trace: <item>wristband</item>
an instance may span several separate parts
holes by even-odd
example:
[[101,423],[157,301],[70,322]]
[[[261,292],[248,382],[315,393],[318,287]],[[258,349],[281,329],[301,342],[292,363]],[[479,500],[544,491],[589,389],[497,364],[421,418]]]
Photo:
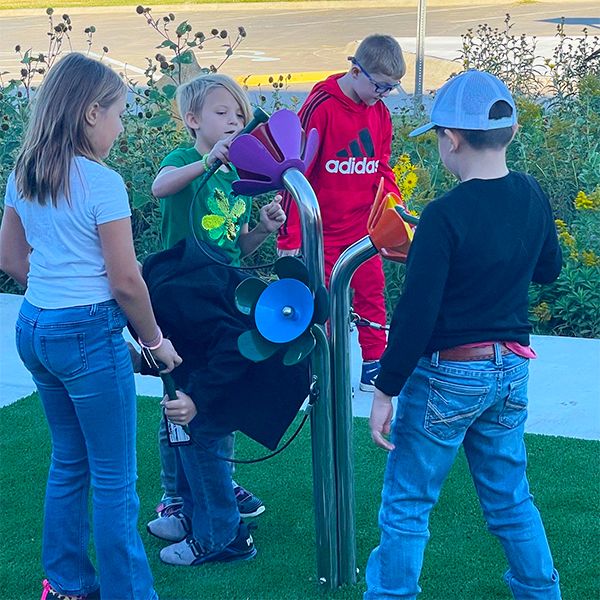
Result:
[[209,154],[208,153],[204,155],[203,155],[201,159],[202,165],[204,166],[205,172],[208,172],[210,169],[210,167],[208,163],[208,158]]
[[163,335],[161,330],[157,325],[157,335],[149,342],[145,342],[138,338],[138,342],[141,347],[152,351],[158,349],[161,345],[163,341]]

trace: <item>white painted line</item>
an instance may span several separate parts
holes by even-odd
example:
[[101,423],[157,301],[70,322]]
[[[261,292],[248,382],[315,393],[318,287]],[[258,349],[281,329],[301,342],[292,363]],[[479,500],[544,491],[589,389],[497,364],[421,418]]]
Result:
[[[459,59],[459,53],[462,48],[462,38],[459,36],[437,37],[429,36],[425,38],[425,55],[428,57],[434,57],[452,61]],[[535,38],[536,48],[535,53],[542,58],[551,58],[558,41],[557,36],[526,36],[527,41],[533,42]],[[404,51],[411,53],[416,53],[416,37],[396,37],[396,39]],[[585,36],[569,36],[573,40],[581,39]]]
[[[514,15],[513,19],[515,20],[525,17],[534,16],[539,16],[541,21],[553,14],[562,16],[566,13],[569,12],[581,13],[581,8],[564,8],[560,10],[539,12],[529,13],[521,13]],[[480,17],[473,19],[460,20],[452,21],[453,24],[469,23],[474,22],[485,22],[493,20],[505,20],[506,15],[487,17],[483,19]]]

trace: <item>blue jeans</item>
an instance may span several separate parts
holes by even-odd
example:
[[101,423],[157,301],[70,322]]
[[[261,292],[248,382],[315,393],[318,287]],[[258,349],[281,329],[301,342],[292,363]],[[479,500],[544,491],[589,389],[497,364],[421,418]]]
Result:
[[177,446],[177,490],[183,501],[183,513],[189,518],[192,525],[192,535],[204,550],[211,552],[218,552],[234,540],[237,535],[240,521],[240,515],[232,484],[231,463],[216,458],[222,456],[228,458],[232,455],[231,432],[210,430],[203,423],[199,414],[190,424],[190,433],[196,444]]
[[39,309],[24,300],[16,325],[16,339],[19,355],[36,383],[50,429],[52,452],[45,499],[42,556],[43,567],[53,588],[64,595],[84,595],[98,588],[98,579],[88,555],[90,533],[88,498],[91,483],[94,535],[102,598],[125,600],[153,600],[157,598],[150,569],[137,527],[139,501],[136,492],[136,395],[131,359],[121,332],[126,322],[125,316],[115,301],[62,309]]
[[[163,499],[169,498],[176,501],[181,497],[181,493],[177,489],[177,479],[176,474],[177,464],[176,449],[169,445],[165,419],[161,417],[158,435],[160,461],[161,465],[160,478],[163,491]],[[234,454],[234,443],[235,435],[233,432],[229,437],[229,447],[223,451],[228,458],[233,458]],[[234,471],[234,464],[229,462],[232,475]]]
[[494,360],[466,362],[439,361],[438,352],[430,358],[422,358],[400,394],[391,438],[396,448],[390,453],[386,467],[379,520],[381,532],[380,545],[371,552],[366,571],[367,590],[364,600],[415,599],[421,590],[418,584],[429,534],[428,525],[430,512],[438,499],[441,488],[462,443],[489,530],[502,544],[509,566],[504,578],[516,600],[561,600],[559,585],[541,518],[533,502],[526,476],[526,452],[524,442],[524,425],[527,413],[528,360],[512,354],[501,355],[500,348],[496,343]]

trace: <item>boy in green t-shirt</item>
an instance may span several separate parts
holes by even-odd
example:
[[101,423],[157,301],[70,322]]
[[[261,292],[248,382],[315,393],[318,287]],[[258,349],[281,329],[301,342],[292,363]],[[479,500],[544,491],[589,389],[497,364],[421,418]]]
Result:
[[[250,119],[251,109],[244,91],[229,77],[219,74],[211,74],[198,77],[180,87],[177,93],[178,108],[184,123],[195,144],[190,148],[179,148],[169,153],[161,163],[161,168],[152,185],[152,193],[160,199],[163,246],[166,250],[193,233],[197,240],[216,246],[228,258],[231,265],[238,266],[242,257],[254,251],[285,222],[285,214],[281,206],[279,196],[260,209],[259,223],[250,231],[248,225],[251,209],[251,199],[241,196],[230,198],[233,182],[239,178],[235,168],[228,163],[229,144]],[[148,524],[149,533],[175,543],[184,539],[189,530],[189,524],[181,513],[182,501],[176,487],[176,457],[174,449],[168,445],[164,420],[161,420],[160,440],[161,478],[164,494],[157,510],[159,517]],[[265,511],[262,501],[231,480],[241,517],[254,517]],[[178,399],[167,403],[167,414],[180,404],[183,410],[191,410],[189,396],[178,391]],[[201,188],[200,177],[218,160],[224,164]],[[170,563],[171,552],[161,553],[161,560]],[[233,456],[233,434],[229,438],[229,454]],[[190,206],[192,230],[190,226]]]

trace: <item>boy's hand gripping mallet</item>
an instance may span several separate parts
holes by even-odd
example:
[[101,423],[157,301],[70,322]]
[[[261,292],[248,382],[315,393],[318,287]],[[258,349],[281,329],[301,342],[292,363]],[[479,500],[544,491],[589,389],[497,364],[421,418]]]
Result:
[[[169,444],[172,446],[191,444],[191,438],[189,433],[189,429],[187,425],[180,425],[169,421],[165,415]],[[168,396],[169,400],[177,400],[177,394],[174,380],[170,373],[160,373],[160,376],[163,383],[164,393]]]
[[[260,107],[255,107],[252,120],[246,124],[246,126],[235,136],[238,137],[241,135],[250,133],[259,125],[268,121],[270,115]],[[217,159],[205,173],[201,177],[199,183],[199,188],[202,188],[210,178],[220,167],[223,164],[222,161]]]
[[[163,383],[164,394],[168,396],[169,400],[177,400],[177,393],[174,380],[170,373],[159,372],[164,368],[163,364],[155,360],[150,351],[145,348],[142,348],[143,357],[147,364],[158,371]],[[191,438],[189,434],[189,430],[187,426],[183,426],[173,423],[167,419],[165,414],[166,426],[168,435],[169,445],[173,446],[180,445],[186,445],[191,443]]]

